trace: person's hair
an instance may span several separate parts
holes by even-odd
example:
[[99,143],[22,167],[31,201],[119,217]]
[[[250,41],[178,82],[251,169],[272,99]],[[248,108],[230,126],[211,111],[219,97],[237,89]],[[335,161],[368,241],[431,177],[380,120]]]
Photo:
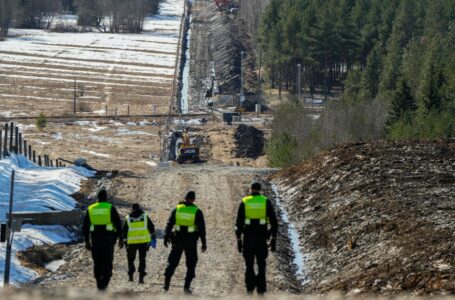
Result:
[[141,210],[140,209],[140,205],[138,203],[134,203],[132,206],[133,211]]
[[254,182],[253,184],[252,182],[251,189],[257,191],[261,191],[261,187],[262,188],[260,183],[258,182]]
[[186,200],[195,200],[196,196],[195,192],[194,191],[190,191],[186,194],[185,199]]
[[107,191],[103,189],[99,191],[97,195],[98,200],[101,201],[107,201]]

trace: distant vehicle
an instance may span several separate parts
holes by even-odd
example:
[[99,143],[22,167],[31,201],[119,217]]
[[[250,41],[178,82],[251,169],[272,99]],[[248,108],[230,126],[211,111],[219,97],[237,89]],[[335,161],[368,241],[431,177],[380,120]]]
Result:
[[199,158],[200,151],[199,147],[191,142],[187,129],[185,129],[176,136],[179,136],[176,142],[176,160],[179,164],[183,164],[187,161],[191,161],[195,163],[200,162],[200,156]]
[[233,0],[214,0],[216,5],[217,5],[219,10],[222,11],[227,11],[231,9],[236,7],[236,6]]
[[228,125],[232,125],[232,123],[234,119],[234,117],[240,117],[241,115],[241,113],[239,112],[233,112],[229,113],[223,113],[223,121]]

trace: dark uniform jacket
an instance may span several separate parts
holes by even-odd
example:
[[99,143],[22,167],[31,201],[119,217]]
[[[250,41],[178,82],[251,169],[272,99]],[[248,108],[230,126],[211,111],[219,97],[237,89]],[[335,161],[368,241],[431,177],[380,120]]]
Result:
[[[268,229],[266,225],[261,225],[258,220],[252,220],[250,225],[245,225],[245,206],[242,200],[239,207],[237,216],[236,225],[236,235],[239,239],[243,234],[246,236],[253,236],[259,238],[268,238]],[[269,220],[270,228],[271,226],[270,233],[273,238],[277,237],[278,225],[277,219],[274,208],[272,204],[269,199],[267,199],[266,208],[266,214]],[[258,193],[253,193],[252,196],[261,195]]]
[[[197,226],[197,230],[195,232],[189,233],[186,227],[182,226],[180,231],[176,231],[174,236],[173,236],[172,229],[176,222],[176,209],[174,209],[171,214],[168,220],[165,233],[167,237],[173,237],[173,241],[177,243],[182,242],[193,241],[197,241],[200,237],[202,245],[206,245],[206,230],[204,216],[200,209],[197,210],[195,221],[195,225]],[[180,204],[186,204],[187,206],[191,205],[185,202],[181,202]]]
[[116,231],[107,231],[105,226],[94,225],[94,231],[90,233],[90,228],[91,224],[89,216],[88,209],[86,212],[83,224],[83,233],[86,243],[90,245],[90,236],[93,243],[99,242],[102,243],[111,243],[109,242],[115,243],[118,238],[122,239],[122,224],[121,219],[116,208],[112,205],[111,214],[111,221]]

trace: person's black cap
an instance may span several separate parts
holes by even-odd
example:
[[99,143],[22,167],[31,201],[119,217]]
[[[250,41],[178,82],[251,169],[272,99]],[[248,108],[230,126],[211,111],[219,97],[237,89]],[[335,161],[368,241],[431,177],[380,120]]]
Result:
[[196,195],[194,191],[190,191],[186,194],[185,199],[186,200],[195,200],[196,196]]
[[104,189],[102,189],[98,192],[97,197],[99,201],[107,201],[107,191]]
[[138,203],[134,203],[132,206],[133,211],[136,211],[141,209],[139,204]]
[[260,183],[258,182],[254,182],[253,184],[252,182],[251,188],[252,190],[261,191],[261,187],[262,188]]

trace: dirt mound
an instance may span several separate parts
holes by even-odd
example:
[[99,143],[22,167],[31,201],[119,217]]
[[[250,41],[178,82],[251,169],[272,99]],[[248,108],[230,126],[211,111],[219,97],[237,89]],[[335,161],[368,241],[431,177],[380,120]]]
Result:
[[282,195],[287,210],[299,233],[302,251],[308,258],[305,267],[308,279],[305,291],[310,293],[331,291],[335,289],[353,293],[370,293],[387,294],[410,293],[425,294],[455,292],[455,246],[453,242],[455,237],[455,140],[440,141],[400,142],[378,142],[371,144],[358,144],[342,146],[295,167],[278,172],[272,178]]
[[236,145],[235,154],[237,158],[251,158],[255,159],[263,155],[264,150],[264,146],[265,140],[263,131],[260,130],[252,126],[242,124],[238,126],[238,127],[235,133],[235,143]]

